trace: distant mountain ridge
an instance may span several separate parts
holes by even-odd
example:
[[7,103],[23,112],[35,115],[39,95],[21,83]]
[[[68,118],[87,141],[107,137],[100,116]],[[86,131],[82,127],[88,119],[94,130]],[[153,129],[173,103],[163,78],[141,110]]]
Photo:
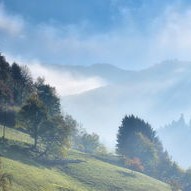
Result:
[[76,76],[80,75],[81,76],[89,77],[96,76],[102,78],[107,81],[111,83],[120,83],[124,81],[129,79],[135,72],[134,71],[130,71],[124,70],[112,65],[108,64],[94,64],[90,66],[71,65],[50,65],[49,67],[54,69],[66,72],[68,72],[73,75]]
[[135,71],[131,70],[122,69],[116,66],[109,64],[94,64],[89,66],[73,65],[49,65],[49,68],[66,72],[69,72],[74,75],[91,76],[95,76],[100,77],[109,81],[110,79],[110,83],[115,82],[123,82],[134,79],[139,80],[152,80],[159,80],[166,79],[170,77],[172,78],[175,75],[183,74],[183,73],[188,75],[190,70],[191,70],[191,62],[181,62],[176,60],[174,61],[165,61],[159,64],[156,64],[152,66],[145,69]]
[[[103,64],[98,64],[86,67],[82,66],[66,66],[58,67],[60,71],[66,72],[66,71],[75,76],[79,75],[87,77],[95,76],[107,81],[107,85],[76,95],[68,96],[63,97],[62,101],[63,107],[66,111],[70,113],[86,128],[90,131],[93,131],[101,135],[102,141],[114,149],[115,144],[116,134],[122,118],[126,114],[135,114],[149,122],[154,128],[158,128],[167,124],[174,119],[177,119],[182,112],[187,117],[191,116],[191,62],[170,61],[166,61],[143,70],[137,71],[129,71],[121,69],[111,65]],[[55,65],[53,69],[57,69]]]

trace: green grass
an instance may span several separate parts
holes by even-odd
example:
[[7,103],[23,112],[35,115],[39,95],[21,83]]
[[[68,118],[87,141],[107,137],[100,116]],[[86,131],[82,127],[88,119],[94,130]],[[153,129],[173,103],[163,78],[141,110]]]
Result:
[[[11,190],[16,191],[171,191],[170,187],[166,184],[154,179],[139,173],[117,166],[107,163],[97,159],[92,156],[76,151],[70,151],[67,158],[69,162],[65,165],[53,166],[49,166],[38,163],[26,154],[23,152],[19,151],[14,147],[10,149],[1,145],[0,146],[0,154],[4,157],[1,157],[3,164],[4,173],[5,172],[12,174],[13,178],[13,184]],[[14,138],[14,137],[11,131],[10,137]],[[77,163],[73,163],[74,160]]]
[[149,177],[139,173],[123,168],[98,160],[93,157],[89,156],[89,155],[73,151],[73,152],[70,153],[69,158],[84,161],[77,165],[75,164],[68,164],[66,168],[64,169],[67,174],[73,177],[78,180],[84,184],[89,186],[92,190],[103,190],[116,191],[120,190],[139,191],[165,191],[170,190],[168,186],[167,185]]
[[[11,140],[17,141],[21,141],[25,143],[32,144],[34,143],[34,140],[27,134],[20,131],[17,131],[17,130],[6,127],[5,132],[5,138]],[[0,137],[4,136],[3,135],[3,126],[0,125]]]
[[12,190],[15,191],[48,191],[65,190],[69,190],[73,191],[74,190],[85,191],[86,189],[82,184],[71,177],[62,172],[58,172],[58,170],[49,168],[46,168],[40,165],[36,166],[33,164],[28,163],[30,164],[23,163],[19,161],[11,160],[6,158],[2,158],[3,163],[4,171],[13,175],[13,179]]

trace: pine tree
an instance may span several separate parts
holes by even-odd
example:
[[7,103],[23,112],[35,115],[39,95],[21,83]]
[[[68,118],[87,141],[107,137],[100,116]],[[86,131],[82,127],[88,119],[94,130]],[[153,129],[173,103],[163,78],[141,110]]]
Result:
[[117,146],[116,144],[117,153],[124,155],[132,155],[132,147],[135,143],[136,142],[138,137],[140,138],[141,137],[148,140],[149,141],[153,142],[155,138],[155,132],[148,123],[147,123],[143,120],[133,115],[129,116],[126,116],[123,118],[121,126],[119,128],[117,136]]

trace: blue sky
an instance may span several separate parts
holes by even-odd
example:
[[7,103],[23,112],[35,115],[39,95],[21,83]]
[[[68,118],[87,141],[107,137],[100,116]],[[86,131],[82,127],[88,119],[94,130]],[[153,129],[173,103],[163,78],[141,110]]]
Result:
[[185,60],[191,61],[191,3],[187,0],[178,1],[174,0],[91,0],[34,0],[30,1],[22,0],[1,0],[0,9],[0,50],[14,60],[22,60],[30,63],[36,61],[45,64],[60,64],[83,65],[90,65],[96,63],[107,63],[128,69],[141,69],[162,61],[174,59]]

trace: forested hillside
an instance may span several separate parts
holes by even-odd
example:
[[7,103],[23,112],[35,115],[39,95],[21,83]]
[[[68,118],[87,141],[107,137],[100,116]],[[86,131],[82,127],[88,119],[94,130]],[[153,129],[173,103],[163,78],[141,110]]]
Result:
[[[143,190],[169,190],[169,186],[150,179],[134,172],[134,170],[162,181],[170,185],[173,190],[180,190],[189,191],[191,184],[191,174],[189,170],[184,171],[172,160],[164,149],[162,144],[156,135],[156,133],[148,123],[134,115],[126,116],[122,119],[122,123],[118,131],[117,138],[116,153],[109,153],[104,145],[100,143],[99,135],[93,133],[89,133],[78,124],[72,117],[61,110],[60,100],[55,88],[46,83],[45,79],[41,77],[34,81],[27,66],[20,66],[16,63],[10,64],[6,61],[5,57],[1,55],[0,58],[0,129],[1,133],[0,144],[0,154],[5,164],[5,172],[0,176],[4,177],[4,183],[2,183],[2,189],[5,184],[5,188],[12,182],[16,185],[15,190],[24,189],[30,190],[34,187],[28,183],[24,185],[18,181],[26,180],[23,176],[19,177],[16,173],[19,168],[23,168],[24,163],[39,167],[48,168],[54,168],[54,171],[49,171],[52,175],[53,180],[56,181],[55,177],[59,177],[61,185],[63,176],[70,181],[66,184],[71,184],[70,179],[76,184],[76,187],[69,186],[68,190],[98,190],[127,190],[125,189],[138,190],[141,188],[140,183],[136,181],[140,180],[144,186]],[[53,185],[49,187],[44,186],[49,179],[38,181],[35,177],[35,172],[28,175],[35,181],[35,190],[37,185],[41,185],[45,189],[57,189]],[[100,173],[104,173],[106,178],[98,178]],[[35,169],[43,176],[44,172],[37,168]],[[65,187],[61,186],[56,190],[67,190]],[[28,169],[34,171],[33,167],[24,166]],[[121,182],[119,187],[120,179],[125,180]],[[78,184],[83,187],[78,189]],[[131,171],[123,169],[125,168],[131,169]],[[113,181],[116,177],[118,181]],[[158,186],[154,186],[154,181]],[[124,183],[127,179],[128,184]],[[105,186],[102,180],[107,184]],[[53,184],[58,184],[54,181]]]
[[55,88],[45,83],[44,79],[39,77],[36,81],[33,81],[32,77],[29,70],[26,66],[20,66],[14,62],[11,66],[1,54],[0,59],[0,119],[0,123],[3,127],[3,131],[2,142],[6,142],[6,127],[18,129],[27,133],[33,138],[33,149],[41,153],[41,157],[49,155],[58,158],[63,156],[66,151],[70,146],[71,135],[77,126],[77,122],[70,116],[62,113],[60,105],[60,100],[56,92]]
[[[2,167],[0,173],[0,186],[4,190],[40,190],[94,190],[124,190],[129,189],[137,191],[141,189],[146,190],[170,190],[169,186],[158,181],[132,171],[108,163],[113,163],[122,166],[121,160],[117,158],[114,160],[112,155],[107,154],[106,148],[99,141],[99,136],[94,133],[89,135],[84,129],[79,128],[76,121],[70,116],[61,112],[60,100],[56,92],[55,88],[45,83],[45,79],[39,78],[34,82],[31,75],[27,67],[20,66],[14,62],[11,66],[1,54],[0,59],[0,129],[1,140],[0,138],[0,154],[2,163]],[[71,147],[89,154],[73,151],[68,151]],[[102,174],[101,178],[97,178]],[[46,175],[48,172],[49,176]]]

